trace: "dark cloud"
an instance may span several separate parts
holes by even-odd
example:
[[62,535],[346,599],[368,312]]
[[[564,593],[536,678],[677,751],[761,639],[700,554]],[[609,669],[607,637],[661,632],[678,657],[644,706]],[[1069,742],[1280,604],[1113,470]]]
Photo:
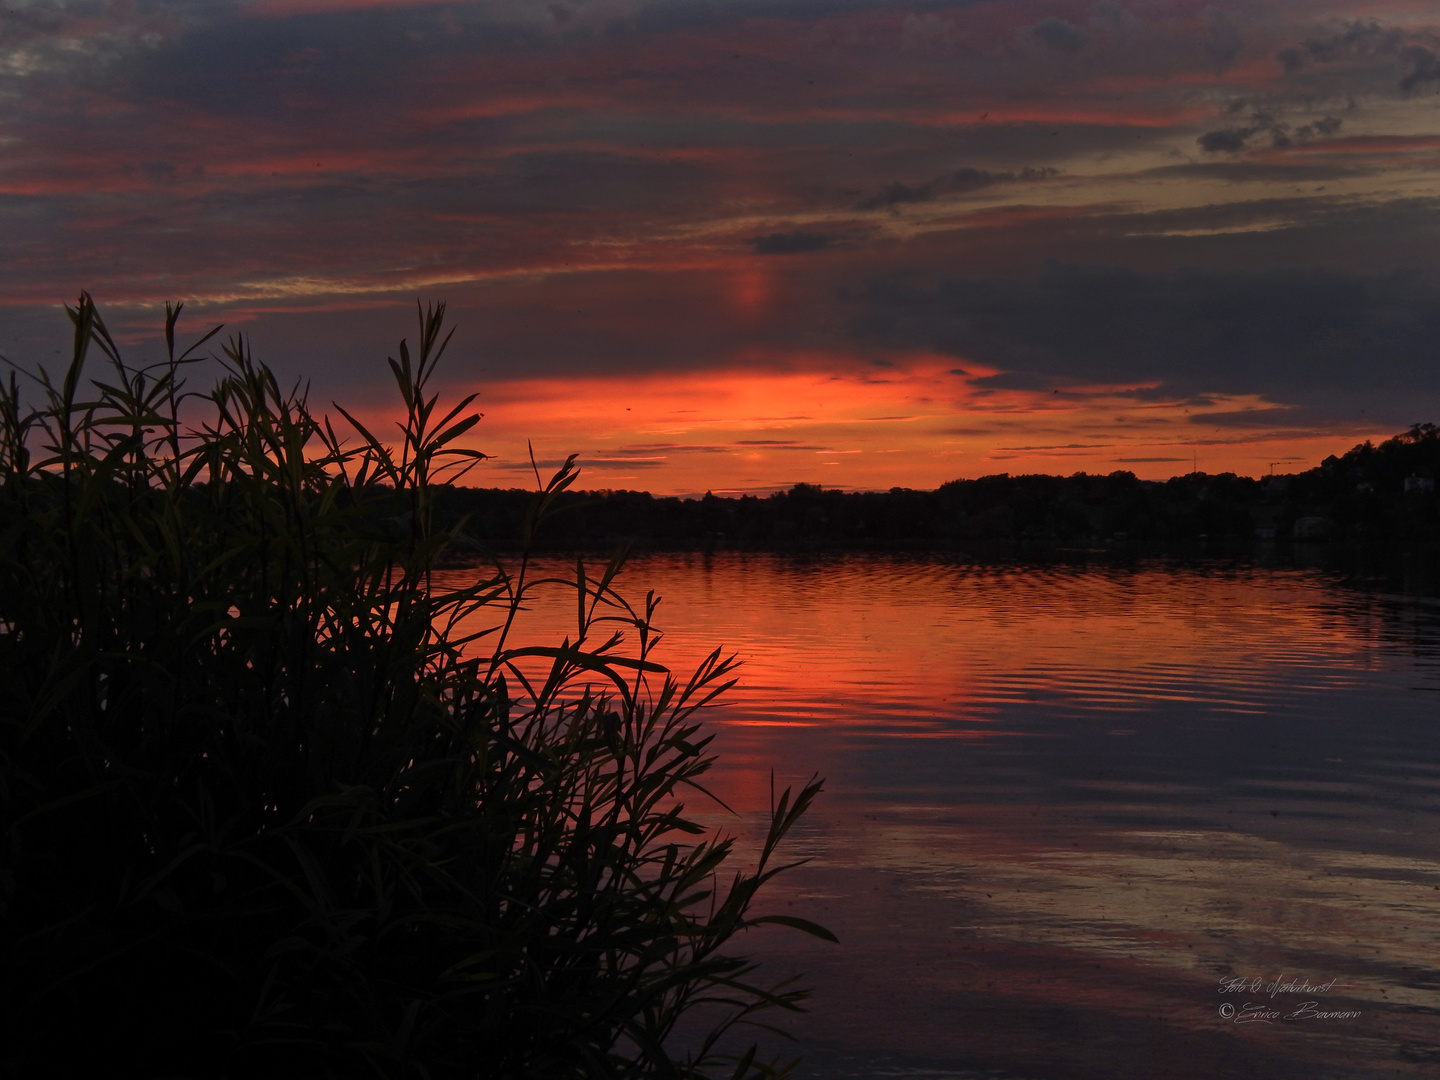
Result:
[[885,185],[880,192],[858,204],[858,209],[867,210],[890,208],[901,204],[927,202],[948,194],[956,194],[983,189],[997,184],[1046,179],[1059,175],[1060,170],[1052,167],[1027,167],[1018,171],[995,172],[967,167],[914,186],[896,182]]
[[1250,118],[1250,124],[1224,128],[1202,134],[1196,141],[1203,151],[1210,153],[1235,153],[1245,149],[1254,136],[1267,135],[1273,148],[1284,149],[1297,140],[1302,142],[1318,137],[1330,137],[1338,133],[1344,122],[1339,118],[1327,115],[1296,128],[1266,112],[1257,110]]
[[1203,42],[1204,51],[1214,64],[1217,71],[1224,71],[1230,67],[1243,48],[1243,39],[1238,29],[1225,13],[1215,8],[1208,8],[1202,13],[1206,27]]
[[1053,375],[1021,371],[1007,371],[993,375],[981,377],[970,380],[970,386],[985,390],[1021,390],[1025,391],[1046,390],[1056,388],[1064,382],[1064,377]]
[[1192,424],[1225,428],[1260,429],[1307,426],[1313,423],[1313,419],[1294,407],[1279,406],[1271,408],[1256,408],[1225,412],[1211,412],[1200,415],[1192,415],[1189,419]]
[[1077,52],[1086,45],[1087,37],[1082,31],[1070,23],[1055,16],[1049,16],[1028,30],[1029,34],[1053,50],[1069,53]]
[[1114,446],[1114,443],[1068,443],[1064,444],[1029,445],[1021,446],[1002,446],[995,448],[999,450],[1019,452],[1026,451],[1042,451],[1072,449],[1085,449],[1106,448]]
[[1404,58],[1411,66],[1410,72],[1401,79],[1399,85],[1402,92],[1411,93],[1425,83],[1440,81],[1440,63],[1435,52],[1428,48],[1416,45],[1405,50]]
[[1374,276],[1319,269],[1148,272],[1114,267],[1051,264],[1042,274],[1024,278],[951,278],[924,289],[897,277],[871,282],[856,329],[863,338],[935,348],[997,368],[1003,373],[973,382],[981,387],[1034,390],[1059,385],[1136,383],[1162,380],[1171,395],[1203,393],[1290,395],[1313,391],[1335,396],[1350,391],[1433,392],[1435,356],[1440,336],[1440,280],[1407,271]]
[[752,237],[751,244],[755,253],[761,255],[777,255],[800,254],[821,250],[832,245],[837,238],[827,235],[798,231],[787,233],[773,233],[768,235]]
[[821,452],[833,452],[833,448],[816,444],[766,440],[743,440],[737,442],[735,446],[762,447],[774,451],[800,451],[816,453]]
[[397,95],[408,97],[420,71],[442,69],[462,56],[487,56],[544,40],[538,30],[515,24],[492,24],[462,37],[440,33],[440,14],[431,8],[382,9],[261,18],[225,13],[193,24],[151,48],[132,52],[114,89],[139,103],[177,102],[188,109],[200,105],[212,114],[292,124],[342,104],[347,114],[365,103],[386,104],[393,110]]
[[1386,27],[1375,20],[1359,19],[1328,35],[1309,38],[1300,45],[1281,50],[1276,56],[1288,73],[1296,73],[1311,65],[1361,61],[1377,58],[1392,60],[1406,70],[1397,82],[1398,89],[1405,94],[1413,93],[1426,83],[1440,81],[1440,61],[1435,50],[1440,40],[1433,32]]
[[1343,119],[1331,116],[1326,116],[1295,129],[1294,134],[1298,139],[1304,140],[1315,137],[1329,138],[1337,134],[1343,125]]
[[1164,403],[1193,408],[1209,408],[1214,406],[1215,398],[1205,395],[1187,394],[1165,384],[1155,386],[1106,391],[1108,396],[1131,399],[1148,403]]
[[726,3],[685,0],[660,0],[642,5],[633,13],[606,19],[604,26],[605,34],[614,37],[669,33],[690,30],[713,30],[731,26],[756,18],[781,19],[823,18],[831,15],[852,13],[885,4],[885,0],[873,0],[869,3],[844,0],[736,0]]
[[[1144,175],[1187,177],[1242,183],[1306,184],[1366,175],[1374,170],[1374,165],[1300,162],[1248,161],[1234,161],[1190,162],[1182,164],[1163,166],[1146,171]],[[1297,136],[1303,137],[1301,128],[1296,131]],[[1313,129],[1316,124],[1306,125]]]
[[[605,457],[596,460],[610,460],[659,458],[671,453],[726,453],[731,451],[725,446],[670,443],[648,444],[616,448],[604,451]],[[602,451],[595,451],[598,456]]]
[[417,202],[479,212],[504,212],[522,208],[553,214],[585,210],[609,212],[641,211],[694,203],[706,194],[705,172],[690,162],[608,150],[586,150],[577,148],[514,154],[497,163],[476,163],[468,175],[449,181],[430,181],[415,193]]
[[1309,38],[1299,46],[1286,47],[1276,55],[1286,70],[1292,72],[1297,71],[1311,63],[1329,63],[1381,55],[1394,55],[1405,44],[1406,34],[1399,29],[1382,27],[1376,20],[1357,19],[1341,29],[1326,35]]
[[50,4],[41,3],[19,7],[8,6],[0,7],[0,25],[6,28],[7,34],[27,31],[47,34],[60,30],[66,23],[70,14],[62,7]]
[[1206,153],[1237,152],[1244,149],[1248,139],[1264,129],[1256,126],[1249,127],[1220,129],[1203,134],[1195,141]]

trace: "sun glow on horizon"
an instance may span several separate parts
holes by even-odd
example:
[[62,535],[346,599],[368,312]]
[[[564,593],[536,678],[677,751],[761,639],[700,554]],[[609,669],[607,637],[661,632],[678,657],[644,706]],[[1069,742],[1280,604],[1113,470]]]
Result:
[[[1286,423],[1289,411],[1254,395],[1156,400],[1153,386],[1056,386],[1008,389],[994,371],[934,354],[919,353],[880,360],[817,356],[744,368],[617,377],[519,379],[471,385],[484,418],[467,442],[492,457],[463,480],[473,486],[515,487],[533,484],[532,449],[542,474],[575,453],[584,489],[641,489],[659,495],[766,493],[804,482],[849,489],[933,488],[949,480],[997,474],[1133,472],[1143,479],[1164,479],[1195,470],[1252,475],[1302,471],[1366,438],[1382,439],[1393,432],[1304,428]],[[366,414],[383,424],[383,412]]]

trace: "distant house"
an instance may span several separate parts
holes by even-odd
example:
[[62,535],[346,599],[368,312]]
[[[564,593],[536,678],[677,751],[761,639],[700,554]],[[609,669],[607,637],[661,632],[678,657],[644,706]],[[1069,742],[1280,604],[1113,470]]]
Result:
[[1404,479],[1404,492],[1434,493],[1435,489],[1435,480],[1433,476],[1428,474],[1428,470],[1414,472]]

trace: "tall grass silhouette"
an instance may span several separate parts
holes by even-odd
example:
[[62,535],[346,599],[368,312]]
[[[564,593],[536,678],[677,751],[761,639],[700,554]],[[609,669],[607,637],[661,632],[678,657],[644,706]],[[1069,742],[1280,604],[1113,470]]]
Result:
[[[776,798],[755,868],[728,874],[731,840],[705,833],[684,811],[714,759],[696,714],[733,684],[735,663],[717,651],[683,679],[653,661],[655,596],[633,607],[615,589],[619,558],[593,576],[577,560],[575,635],[556,643],[514,641],[514,616],[534,589],[557,584],[497,561],[466,587],[445,587],[431,573],[466,529],[432,526],[431,482],[458,476],[484,456],[459,444],[478,420],[470,397],[443,411],[429,386],[446,343],[443,305],[421,312],[418,348],[389,361],[405,412],[397,440],[378,436],[341,408],[346,436],[233,338],[223,349],[221,378],[206,395],[187,392],[184,377],[218,327],[184,351],[175,345],[179,308],[166,308],[167,359],[144,368],[127,365],[88,295],[73,308],[74,354],[62,376],[38,372],[33,393],[12,374],[0,390],[0,1008],[6,1075],[91,1075],[97,1053],[126,1075],[166,1077],[763,1077],[785,1070],[735,1046],[732,1029],[804,998],[792,983],[762,985],[754,964],[725,950],[743,929],[774,922],[827,938],[828,931],[798,918],[751,914],[757,891],[781,870],[776,849],[821,788],[817,781]],[[527,542],[577,475],[573,458],[540,488],[525,525]],[[703,1014],[705,1031],[675,1048],[678,1021]],[[87,380],[88,354],[99,353],[100,374]]]

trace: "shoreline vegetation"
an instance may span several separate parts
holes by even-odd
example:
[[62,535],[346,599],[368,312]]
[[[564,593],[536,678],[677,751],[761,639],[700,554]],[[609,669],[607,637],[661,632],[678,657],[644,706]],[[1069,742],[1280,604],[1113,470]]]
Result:
[[[1041,555],[1115,550],[1172,553],[1244,553],[1276,545],[1324,543],[1410,549],[1440,549],[1440,428],[1427,422],[1376,445],[1364,443],[1305,472],[1259,478],[1197,473],[1147,482],[1124,470],[1104,475],[998,475],[949,482],[934,490],[893,488],[887,492],[847,492],[804,483],[766,497],[659,497],[637,491],[564,492],[554,505],[561,513],[536,549],[550,551],[607,550],[628,542],[643,550],[766,550],[773,551],[954,550],[982,556]],[[479,541],[493,550],[513,546],[522,532],[528,492],[448,485],[435,489],[436,520],[477,522]]]
[[[754,865],[735,871],[731,838],[707,832],[686,814],[685,799],[702,799],[714,754],[699,717],[734,684],[735,662],[716,650],[693,673],[674,675],[654,661],[656,596],[632,606],[615,588],[620,559],[542,579],[526,557],[498,558],[467,587],[444,588],[430,576],[468,524],[436,515],[437,483],[482,457],[455,444],[478,421],[467,398],[445,414],[426,386],[444,349],[443,305],[420,313],[419,348],[389,361],[406,411],[402,437],[387,446],[354,421],[345,437],[232,338],[209,393],[185,391],[184,376],[219,326],[186,350],[176,349],[177,308],[167,310],[167,360],[128,367],[88,295],[71,310],[75,351],[66,372],[0,384],[0,1073],[31,1077],[90,1076],[101,1059],[130,1076],[162,1078],[728,1078],[754,1080],[786,1073],[735,1040],[770,1009],[798,1009],[806,993],[731,951],[744,931],[771,923],[834,941],[830,932],[797,916],[755,914],[756,893],[786,867],[777,849],[821,789],[819,780],[773,797]],[[573,590],[574,634],[559,643],[515,640],[513,617],[536,588]],[[571,460],[527,503],[520,524],[526,538],[540,537],[578,474]],[[489,628],[463,636],[455,628],[489,612]]]

